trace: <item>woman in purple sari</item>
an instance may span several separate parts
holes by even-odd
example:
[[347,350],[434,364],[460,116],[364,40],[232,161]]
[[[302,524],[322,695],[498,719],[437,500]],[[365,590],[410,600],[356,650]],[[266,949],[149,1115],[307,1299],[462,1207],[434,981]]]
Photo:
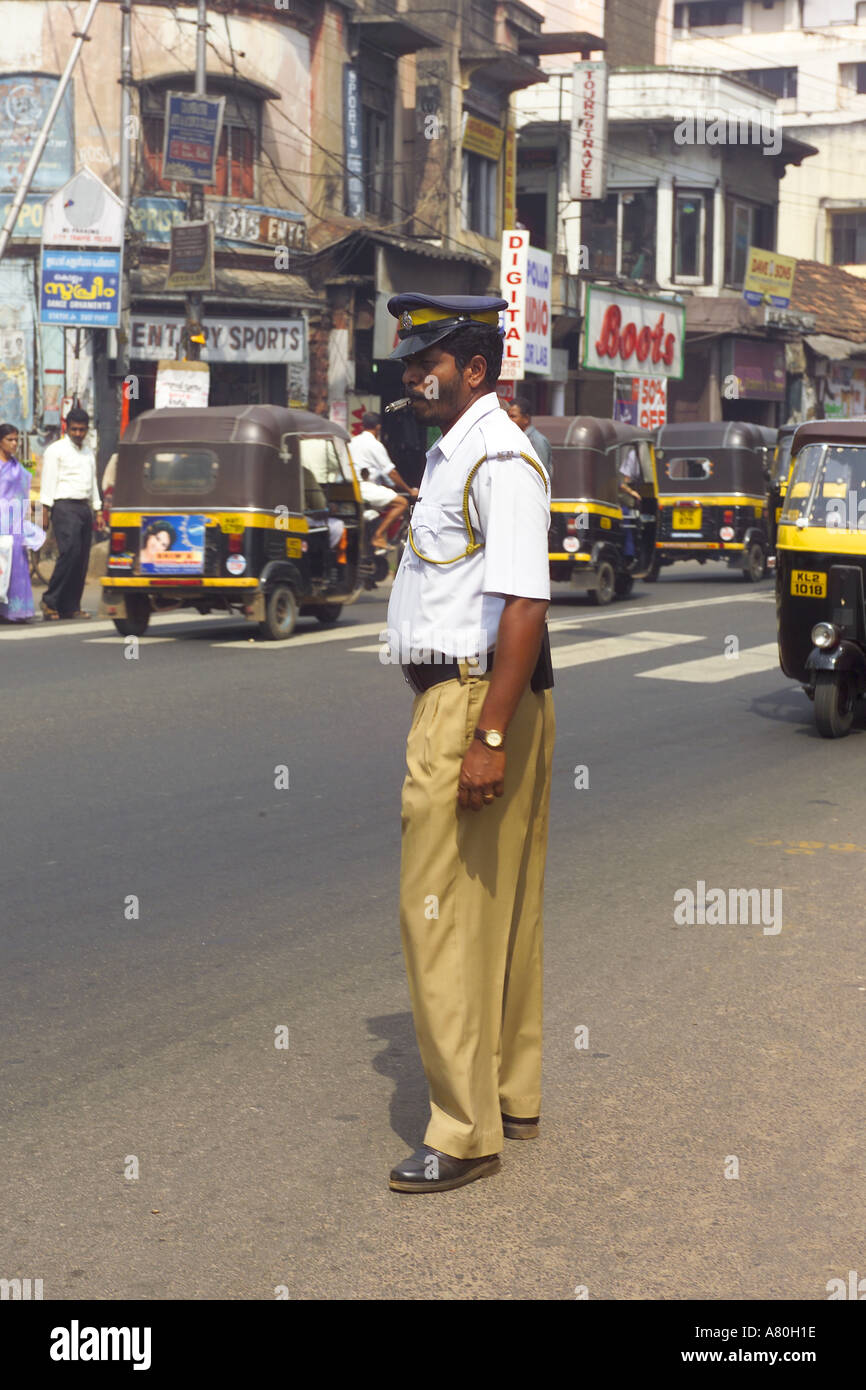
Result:
[[18,428],[4,422],[0,427],[0,552],[5,558],[9,551],[8,543],[11,536],[11,567],[5,601],[0,600],[0,618],[9,621],[26,621],[34,615],[34,605],[29,570],[28,550],[36,538],[29,514],[30,475],[15,457],[19,441]]

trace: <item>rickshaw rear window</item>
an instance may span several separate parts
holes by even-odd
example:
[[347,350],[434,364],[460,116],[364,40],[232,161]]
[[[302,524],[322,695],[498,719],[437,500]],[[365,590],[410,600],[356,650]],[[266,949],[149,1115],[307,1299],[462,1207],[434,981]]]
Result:
[[700,457],[681,457],[666,460],[665,471],[667,477],[676,481],[696,481],[708,479],[712,475],[714,466],[711,459]]
[[810,525],[853,530],[866,530],[866,446],[811,444],[802,448],[796,459],[782,517],[782,522],[796,522],[803,517]]
[[325,435],[319,435],[300,438],[300,459],[302,468],[309,469],[319,484],[345,481],[348,476],[344,469],[333,438]]
[[147,455],[144,466],[144,478],[148,491],[163,494],[206,494],[214,488],[218,472],[218,462],[215,453],[198,448],[157,451]]

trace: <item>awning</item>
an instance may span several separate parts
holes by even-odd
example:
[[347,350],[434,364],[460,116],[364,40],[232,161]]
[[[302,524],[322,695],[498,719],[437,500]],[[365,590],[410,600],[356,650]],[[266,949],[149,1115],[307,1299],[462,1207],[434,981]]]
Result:
[[804,342],[819,356],[825,357],[831,360],[841,361],[854,356],[866,355],[866,343],[857,344],[846,339],[820,334],[805,336]]
[[443,41],[424,28],[412,22],[403,14],[354,14],[349,22],[360,26],[361,38],[372,47],[399,57],[427,48],[440,48]]
[[[239,268],[216,268],[215,290],[203,292],[206,303],[210,300],[225,304],[292,309],[321,309],[326,303],[325,293],[315,292],[303,277],[276,270],[267,271]],[[163,288],[167,271],[167,262],[143,265],[131,272],[131,290],[134,298],[183,302],[185,295],[179,291],[167,291]]]

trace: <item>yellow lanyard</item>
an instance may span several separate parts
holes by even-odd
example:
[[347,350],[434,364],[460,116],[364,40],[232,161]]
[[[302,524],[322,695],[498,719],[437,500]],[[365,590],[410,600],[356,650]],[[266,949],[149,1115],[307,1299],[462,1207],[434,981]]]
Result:
[[[464,522],[469,539],[466,549],[457,556],[444,560],[436,560],[421,553],[416,546],[410,524],[408,531],[408,540],[412,550],[418,557],[426,562],[439,565],[448,565],[463,559],[484,547],[484,541],[477,541],[469,513],[469,494],[471,485],[475,475],[481,466],[488,460],[489,456],[485,455],[475,463],[469,473],[464,487],[462,507]],[[548,489],[548,482],[544,471],[536,461],[524,453],[520,453],[518,456],[530,464],[542,478],[546,493]],[[511,452],[494,456],[494,458],[508,458],[516,456]]]

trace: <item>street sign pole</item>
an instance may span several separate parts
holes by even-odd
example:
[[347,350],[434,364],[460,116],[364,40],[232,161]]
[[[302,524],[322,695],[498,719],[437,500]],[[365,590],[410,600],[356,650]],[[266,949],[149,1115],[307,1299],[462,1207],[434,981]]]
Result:
[[130,345],[129,340],[131,300],[131,285],[129,261],[128,228],[131,186],[131,91],[132,81],[131,26],[132,0],[121,0],[121,197],[123,208],[123,254],[121,286],[120,324],[117,334],[117,357],[119,421],[119,437],[123,434],[129,418],[129,400],[125,383],[130,367]]
[[[198,361],[201,356],[201,343],[192,340],[200,335],[203,315],[203,299],[200,293],[190,292],[185,297],[186,333],[185,355],[191,360]],[[206,96],[206,59],[207,7],[206,0],[197,0],[197,23],[195,95]],[[204,193],[202,184],[191,184],[189,195],[187,217],[189,222],[200,221],[204,218]]]

